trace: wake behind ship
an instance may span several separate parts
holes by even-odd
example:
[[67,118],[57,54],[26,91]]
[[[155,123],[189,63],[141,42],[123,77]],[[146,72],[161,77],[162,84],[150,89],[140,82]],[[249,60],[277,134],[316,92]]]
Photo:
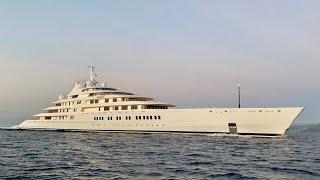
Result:
[[30,120],[26,120],[16,127],[19,129],[38,130],[61,130],[126,132],[163,133],[167,132],[190,133],[221,133],[266,136],[280,136],[284,135],[290,126],[303,110],[303,107],[277,108],[210,108],[188,109],[176,109],[174,105],[156,101],[151,98],[121,91],[110,87],[105,83],[99,83],[96,79],[95,68],[89,65],[90,71],[90,80],[83,82],[76,82],[72,90],[67,96],[61,95],[58,101],[53,102],[54,106],[43,109],[42,113],[34,115],[34,119]]

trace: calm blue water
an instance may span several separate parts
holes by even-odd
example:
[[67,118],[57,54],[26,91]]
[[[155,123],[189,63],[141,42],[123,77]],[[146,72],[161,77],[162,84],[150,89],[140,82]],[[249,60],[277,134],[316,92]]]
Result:
[[263,138],[235,137],[215,135],[171,134],[136,134],[114,133],[90,133],[68,132],[27,131],[0,130],[0,179],[93,179],[214,179],[238,179],[242,178],[263,179],[320,179],[320,128],[313,128],[297,127],[290,130],[287,138]]

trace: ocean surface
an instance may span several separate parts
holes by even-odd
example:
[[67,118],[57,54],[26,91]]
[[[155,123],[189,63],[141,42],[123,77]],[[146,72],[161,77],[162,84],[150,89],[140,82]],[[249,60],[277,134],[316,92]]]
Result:
[[0,130],[0,179],[216,179],[320,179],[320,126],[297,126],[290,129],[287,136],[282,138],[257,138],[241,136],[186,134],[137,134],[115,133],[91,133],[69,132],[32,131]]

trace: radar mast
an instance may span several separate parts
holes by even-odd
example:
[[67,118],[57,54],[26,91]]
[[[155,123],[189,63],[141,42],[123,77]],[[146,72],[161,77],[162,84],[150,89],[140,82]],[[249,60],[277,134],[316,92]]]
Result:
[[89,66],[90,74],[90,79],[92,82],[96,82],[97,73],[96,75],[95,71],[95,67],[92,65]]

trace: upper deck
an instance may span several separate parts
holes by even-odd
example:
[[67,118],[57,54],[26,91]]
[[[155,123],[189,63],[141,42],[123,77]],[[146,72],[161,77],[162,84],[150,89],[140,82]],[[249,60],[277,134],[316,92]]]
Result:
[[66,113],[71,115],[75,113],[90,112],[113,111],[126,111],[146,109],[167,109],[171,107],[175,107],[175,105],[170,104],[156,101],[152,98],[143,96],[136,95],[133,93],[121,91],[117,89],[108,86],[107,83],[99,83],[96,79],[97,76],[95,72],[95,68],[93,66],[89,66],[90,70],[90,80],[83,82],[76,82],[73,87],[71,91],[66,95],[60,95],[59,100],[52,102],[56,105],[54,106],[43,109],[45,112],[35,115],[36,117],[40,117],[40,119],[63,119],[67,118]]

